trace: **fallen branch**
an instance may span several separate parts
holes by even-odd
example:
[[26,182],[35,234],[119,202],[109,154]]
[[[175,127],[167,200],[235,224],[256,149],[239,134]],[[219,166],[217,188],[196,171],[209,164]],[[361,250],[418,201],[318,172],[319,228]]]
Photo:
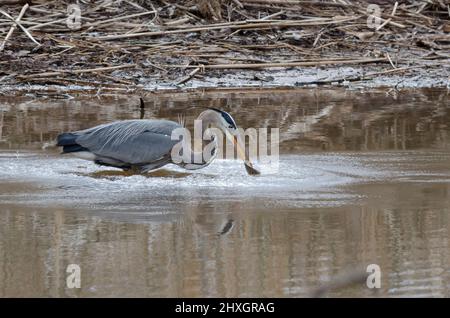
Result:
[[[333,65],[360,64],[369,63],[385,62],[389,62],[387,58],[375,58],[373,59],[347,60],[329,60],[306,62],[291,62],[283,63],[285,62],[275,63],[262,63],[246,64],[244,63],[228,64],[202,65],[202,68],[209,69],[253,69],[274,68],[287,67],[310,66]],[[199,65],[165,65],[165,67],[172,68],[199,68]]]
[[[28,4],[25,4],[22,8],[18,16],[15,20],[13,18],[13,24],[10,29],[4,40],[0,46],[0,52],[3,51],[6,44],[6,43],[12,35],[17,26],[19,21],[21,20],[29,6]],[[4,12],[0,10],[1,13],[5,14]],[[7,13],[6,15],[9,17],[10,17]]]
[[201,68],[199,67],[197,67],[185,77],[175,83],[175,85],[180,85],[185,83],[190,80],[199,72]]
[[18,76],[17,78],[24,80],[32,78],[38,78],[45,77],[58,76],[64,74],[76,74],[93,73],[107,71],[127,68],[131,68],[136,66],[136,64],[126,64],[128,65],[123,65],[107,67],[103,67],[91,69],[71,70],[60,70],[56,71],[39,73],[25,76]]
[[342,19],[320,19],[320,21],[309,20],[291,21],[281,21],[267,22],[264,20],[256,20],[252,23],[247,23],[247,21],[239,21],[232,24],[225,24],[217,25],[213,24],[200,27],[188,28],[176,30],[157,31],[125,34],[117,35],[111,35],[96,37],[96,39],[105,40],[112,40],[143,37],[145,36],[149,37],[167,35],[177,34],[198,32],[214,30],[231,29],[229,30],[242,29],[255,29],[279,27],[308,26],[312,26],[336,24],[359,19],[361,17],[353,17]]

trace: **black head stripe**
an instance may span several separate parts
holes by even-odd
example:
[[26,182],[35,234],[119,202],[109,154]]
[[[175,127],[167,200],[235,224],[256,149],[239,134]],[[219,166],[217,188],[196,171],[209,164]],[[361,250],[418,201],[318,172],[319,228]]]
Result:
[[229,124],[235,129],[237,129],[236,123],[235,122],[231,116],[227,113],[226,112],[222,112],[222,116],[228,124]]
[[226,112],[216,108],[208,108],[210,109],[219,112],[228,124],[230,124],[234,129],[238,129],[237,128],[236,124],[233,118]]

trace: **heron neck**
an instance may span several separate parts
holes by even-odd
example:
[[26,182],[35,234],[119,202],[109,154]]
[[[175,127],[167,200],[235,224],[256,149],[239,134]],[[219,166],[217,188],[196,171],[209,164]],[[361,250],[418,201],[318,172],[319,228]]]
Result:
[[188,155],[191,159],[190,163],[185,163],[183,167],[189,170],[194,170],[202,168],[210,164],[214,159],[217,153],[217,138],[214,134],[211,138],[211,141],[203,140],[205,132],[213,123],[217,121],[215,114],[209,111],[205,111],[200,114],[197,119],[201,121],[201,132],[195,130],[199,128],[197,125],[194,129],[194,134],[193,138],[194,146],[193,150],[189,144],[187,151]]
[[198,151],[192,150],[191,146],[189,145],[186,150],[189,158],[190,158],[190,163],[183,162],[182,167],[188,170],[196,170],[207,166],[213,161],[217,154],[217,140],[216,136],[212,136],[210,143],[205,146],[209,148],[211,154],[207,154],[203,151]]
[[204,111],[198,116],[197,120],[201,120],[202,124],[202,135],[210,126],[211,125],[217,121],[217,114],[214,112],[208,111]]

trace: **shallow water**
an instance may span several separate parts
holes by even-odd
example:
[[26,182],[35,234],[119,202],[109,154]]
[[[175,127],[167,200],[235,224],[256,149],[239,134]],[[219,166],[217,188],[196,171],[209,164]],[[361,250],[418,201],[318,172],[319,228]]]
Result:
[[[181,113],[189,114],[187,121],[191,123],[201,110],[192,106],[212,106],[229,111],[241,127],[280,127],[280,168],[279,173],[250,177],[239,161],[217,160],[207,168],[189,173],[174,167],[148,175],[125,174],[78,159],[59,155],[57,149],[41,147],[63,131],[78,130],[114,120],[140,117],[138,98],[81,98],[57,100],[22,98],[0,100],[0,296],[218,296],[243,297],[247,296],[292,297],[315,295],[319,287],[325,288],[325,296],[356,296],[367,297],[390,296],[450,296],[450,106],[448,92],[443,90],[389,91],[358,91],[316,90],[207,93],[192,95],[154,95],[146,97],[145,118],[176,118]],[[368,289],[364,280],[355,279],[371,263],[381,267],[381,289]],[[66,287],[67,264],[79,264],[82,270],[80,290]],[[326,289],[341,280],[352,282],[332,289]]]

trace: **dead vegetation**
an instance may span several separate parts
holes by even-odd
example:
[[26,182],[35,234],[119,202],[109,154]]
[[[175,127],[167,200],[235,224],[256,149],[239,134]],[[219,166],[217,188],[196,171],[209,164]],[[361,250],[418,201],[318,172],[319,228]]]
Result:
[[[379,65],[377,71],[354,77],[333,80],[360,81],[384,74],[403,74],[425,68],[450,67],[450,0],[400,1],[375,0],[369,1],[330,0],[326,1],[266,0],[191,0],[179,1],[119,0],[90,1],[0,0],[0,85],[43,84],[86,86],[111,90],[138,90],[144,88],[146,83],[163,81],[172,83],[176,87],[193,79],[207,76],[218,77],[231,73],[297,67],[323,67],[347,65]],[[315,84],[327,84],[331,80],[317,80]],[[77,19],[77,5],[81,19]]]

